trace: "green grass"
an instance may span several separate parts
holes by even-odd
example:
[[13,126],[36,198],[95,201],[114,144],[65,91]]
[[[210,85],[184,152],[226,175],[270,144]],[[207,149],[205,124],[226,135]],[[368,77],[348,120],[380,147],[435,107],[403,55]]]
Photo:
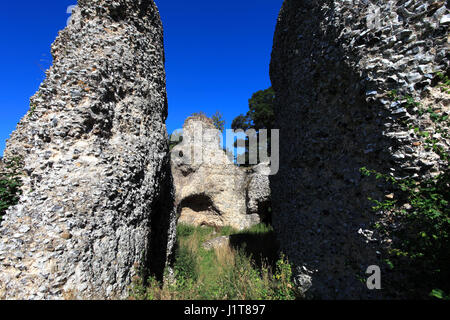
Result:
[[[389,189],[393,190],[396,198],[388,200],[384,199],[379,200],[368,198],[374,203],[373,211],[388,213],[385,218],[374,226],[381,235],[392,240],[384,249],[385,261],[388,268],[402,274],[401,281],[394,278],[386,287],[395,293],[400,292],[407,292],[408,296],[414,299],[421,299],[429,296],[439,299],[447,299],[450,291],[450,201],[450,172],[448,148],[445,147],[445,141],[448,137],[448,115],[431,105],[423,106],[421,102],[409,96],[401,96],[394,90],[387,94],[394,101],[401,101],[411,113],[417,109],[419,117],[427,116],[434,124],[423,127],[408,125],[409,129],[414,131],[417,141],[421,142],[425,151],[429,152],[433,151],[440,159],[441,169],[437,176],[426,178],[412,178],[396,179],[386,172],[379,172],[365,168],[361,168],[361,172],[365,177],[373,176],[378,180],[385,180]],[[450,80],[447,74],[436,72],[433,83],[445,93],[450,94]],[[436,137],[434,133],[439,133],[440,137]]]
[[[141,300],[293,300],[297,296],[291,280],[292,276],[291,266],[285,257],[277,255],[278,250],[272,228],[261,224],[244,231],[237,231],[230,227],[224,227],[217,231],[209,227],[194,227],[180,224],[177,229],[177,238],[176,261],[173,267],[174,274],[166,280],[164,284],[159,283],[154,279],[149,279],[144,286],[144,280],[137,277],[133,283],[131,298]],[[220,236],[230,236],[230,246],[207,251],[201,246],[205,241]],[[255,258],[254,253],[258,253],[259,257]],[[266,244],[270,240],[272,245]]]

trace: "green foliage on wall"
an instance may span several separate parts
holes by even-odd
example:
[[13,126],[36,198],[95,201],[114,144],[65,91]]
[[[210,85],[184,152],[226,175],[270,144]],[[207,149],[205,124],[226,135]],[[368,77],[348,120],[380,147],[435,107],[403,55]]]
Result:
[[0,172],[0,219],[5,213],[8,208],[14,205],[18,202],[21,192],[20,188],[22,184],[20,176],[21,161],[18,157],[13,159],[3,161],[3,165]]
[[132,299],[145,300],[293,300],[299,297],[292,279],[292,268],[284,255],[278,256],[276,263],[273,267],[265,263],[260,265],[256,263],[257,257],[248,254],[245,247],[234,248],[226,246],[212,250],[205,250],[201,245],[207,240],[219,236],[237,235],[257,238],[273,232],[271,228],[265,225],[259,225],[247,230],[239,232],[229,227],[224,227],[217,233],[213,227],[196,227],[180,224],[177,229],[177,236],[178,242],[172,276],[166,275],[166,282],[162,284],[152,278],[148,280],[146,286],[141,278],[135,278],[131,291]]

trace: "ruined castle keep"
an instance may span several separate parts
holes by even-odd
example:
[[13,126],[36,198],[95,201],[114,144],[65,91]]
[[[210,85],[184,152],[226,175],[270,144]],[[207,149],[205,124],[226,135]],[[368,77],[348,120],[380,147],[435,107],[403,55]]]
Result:
[[274,209],[273,222],[283,250],[297,267],[296,282],[308,296],[319,298],[376,298],[377,292],[367,290],[365,283],[358,280],[358,276],[364,276],[368,265],[381,265],[381,257],[376,248],[386,239],[378,239],[371,226],[382,218],[383,213],[373,214],[368,196],[382,201],[390,191],[379,187],[379,182],[363,177],[358,170],[364,166],[397,177],[409,177],[424,178],[438,174],[443,168],[444,163],[434,151],[426,148],[426,141],[414,128],[426,131],[448,152],[450,142],[447,136],[439,134],[428,113],[421,113],[416,105],[408,103],[408,96],[420,102],[425,110],[430,108],[439,115],[449,115],[449,99],[434,85],[436,71],[447,72],[449,65],[448,39],[449,11],[445,1],[316,1],[286,0],[280,13],[275,35],[271,66],[271,77],[277,98],[276,115],[276,127],[280,129],[280,172],[271,178],[271,185]]
[[7,211],[0,229],[0,298],[15,299],[60,299],[64,298],[99,299],[127,298],[131,279],[140,270],[149,270],[156,275],[161,274],[175,239],[175,216],[166,127],[167,107],[164,62],[163,31],[158,11],[153,1],[141,0],[79,0],[69,24],[60,34],[52,46],[53,64],[39,90],[31,99],[31,110],[21,121],[7,144],[4,158],[21,157],[24,163],[23,193],[18,204]]
[[231,226],[239,230],[245,229],[261,222],[270,205],[270,197],[269,180],[264,171],[264,164],[254,168],[245,169],[238,167],[228,157],[221,145],[221,133],[215,127],[211,119],[203,116],[194,116],[187,119],[183,127],[183,141],[172,150],[171,155],[172,170],[176,192],[175,205],[179,217],[178,222],[192,225]]

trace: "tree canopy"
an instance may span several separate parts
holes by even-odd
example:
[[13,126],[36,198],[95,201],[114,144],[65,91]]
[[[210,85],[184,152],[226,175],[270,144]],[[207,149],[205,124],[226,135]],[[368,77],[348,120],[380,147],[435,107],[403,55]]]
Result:
[[169,147],[170,151],[177,145],[183,141],[183,131],[181,130],[176,130],[170,135],[169,142]]

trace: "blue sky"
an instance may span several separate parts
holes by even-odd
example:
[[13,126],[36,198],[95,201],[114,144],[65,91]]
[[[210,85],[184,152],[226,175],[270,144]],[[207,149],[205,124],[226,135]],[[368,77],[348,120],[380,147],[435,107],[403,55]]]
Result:
[[[248,110],[248,100],[255,91],[270,87],[269,70],[270,57],[276,20],[283,0],[230,0],[226,1],[196,0],[156,0],[163,22],[165,33],[166,67],[169,105],[169,115],[167,126],[169,132],[182,127],[185,118],[194,112],[203,111],[211,116],[217,110],[222,112],[228,128],[235,117]],[[66,11],[68,6],[76,4],[76,0],[43,0],[39,1],[4,1],[0,13],[0,31],[2,42],[0,53],[1,73],[0,84],[0,155],[3,154],[5,141],[29,108],[29,99],[37,90],[44,77],[44,72],[51,64],[50,46],[55,39],[59,30],[63,29],[69,16]]]

